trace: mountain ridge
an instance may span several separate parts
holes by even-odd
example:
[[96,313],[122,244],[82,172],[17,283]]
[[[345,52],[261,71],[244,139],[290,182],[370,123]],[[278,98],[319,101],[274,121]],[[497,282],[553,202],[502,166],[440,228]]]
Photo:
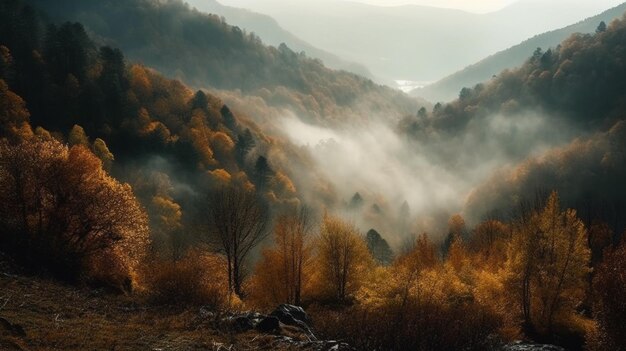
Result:
[[500,51],[481,60],[436,82],[425,87],[416,89],[410,92],[411,95],[421,97],[431,101],[449,101],[458,96],[458,92],[464,87],[471,87],[490,78],[505,69],[520,66],[531,55],[533,50],[539,47],[545,50],[559,44],[570,35],[578,32],[583,33],[592,33],[601,21],[609,22],[618,18],[626,11],[626,2],[595,16],[590,17],[569,26],[537,35],[507,49]]

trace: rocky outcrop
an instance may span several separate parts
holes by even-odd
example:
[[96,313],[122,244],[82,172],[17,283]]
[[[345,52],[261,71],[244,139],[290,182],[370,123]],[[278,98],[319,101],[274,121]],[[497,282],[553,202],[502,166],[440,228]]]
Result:
[[281,323],[295,327],[299,328],[302,332],[306,333],[309,338],[313,340],[316,339],[310,327],[311,322],[309,317],[303,308],[296,306],[288,304],[281,304],[269,315],[276,317]]
[[541,344],[531,344],[525,343],[521,341],[517,341],[503,347],[502,351],[566,351],[561,347],[553,345]]
[[315,350],[325,350],[350,351],[354,349],[347,344],[339,341],[329,340],[318,340],[312,330],[310,318],[303,308],[287,304],[281,304],[273,311],[267,315],[255,312],[230,313],[219,315],[206,308],[200,309],[200,319],[210,324],[213,328],[226,330],[230,332],[241,333],[253,331],[266,335],[271,340],[270,344],[277,348],[286,346],[290,349]]

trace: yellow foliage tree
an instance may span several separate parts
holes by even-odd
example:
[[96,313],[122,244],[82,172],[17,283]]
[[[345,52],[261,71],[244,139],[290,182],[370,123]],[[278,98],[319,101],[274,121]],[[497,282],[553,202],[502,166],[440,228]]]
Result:
[[373,260],[365,242],[355,227],[334,216],[326,214],[324,217],[320,236],[317,242],[317,256],[322,284],[329,289],[333,297],[338,301],[344,301],[353,293],[357,291],[363,281],[364,275],[373,264]]
[[557,193],[553,192],[549,197],[544,208],[531,214],[529,218],[520,221],[514,230],[514,235],[509,245],[507,267],[512,291],[519,301],[525,325],[541,332],[552,332],[557,316],[565,319],[573,314],[577,306],[582,302],[587,284],[587,278],[589,271],[590,251],[588,247],[587,231],[574,210],[561,211]]

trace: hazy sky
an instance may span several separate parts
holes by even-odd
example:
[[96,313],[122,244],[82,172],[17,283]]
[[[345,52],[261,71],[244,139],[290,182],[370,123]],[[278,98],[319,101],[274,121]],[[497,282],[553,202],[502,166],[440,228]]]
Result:
[[[394,6],[410,4],[438,7],[453,8],[459,9],[471,12],[482,13],[494,11],[498,10],[508,5],[518,1],[539,3],[561,3],[567,6],[576,6],[584,3],[588,6],[593,5],[600,9],[606,9],[621,4],[625,0],[348,0],[346,1],[358,2],[374,5],[383,6]],[[238,0],[218,0],[221,4],[237,5]],[[319,0],[283,0],[290,2],[316,2]],[[263,0],[256,0],[259,4],[263,4]],[[336,1],[344,1],[346,0],[333,0]]]
[[424,5],[438,7],[455,8],[473,12],[486,12],[498,10],[515,1],[516,0],[352,0],[352,1],[365,3],[373,5],[386,6],[392,6],[410,4]]

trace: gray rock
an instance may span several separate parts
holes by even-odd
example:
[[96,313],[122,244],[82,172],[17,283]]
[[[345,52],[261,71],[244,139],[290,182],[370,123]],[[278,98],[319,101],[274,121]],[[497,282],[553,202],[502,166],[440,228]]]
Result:
[[306,313],[303,308],[296,306],[288,304],[281,304],[269,315],[276,317],[282,323],[286,325],[293,326],[297,327],[308,335],[309,338],[314,340],[316,339],[314,335],[311,330],[310,325],[311,321],[309,317]]

